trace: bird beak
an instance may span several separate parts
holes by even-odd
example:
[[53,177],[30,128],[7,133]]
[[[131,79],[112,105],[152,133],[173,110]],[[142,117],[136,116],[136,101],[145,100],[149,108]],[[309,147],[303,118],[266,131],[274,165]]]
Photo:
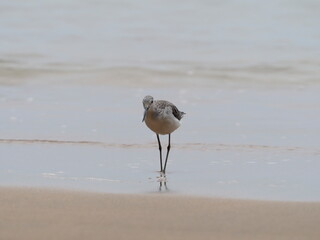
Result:
[[147,112],[148,109],[145,109],[144,114],[142,121],[143,122],[144,122]]

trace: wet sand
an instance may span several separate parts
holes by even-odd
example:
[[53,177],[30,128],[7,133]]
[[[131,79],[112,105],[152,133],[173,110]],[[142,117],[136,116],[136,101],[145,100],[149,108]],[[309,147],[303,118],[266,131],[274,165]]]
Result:
[[23,239],[27,240],[48,239],[165,239],[253,239],[257,240],[262,239],[320,239],[319,223],[320,219],[320,203],[282,202],[243,200],[217,199],[176,196],[103,194],[29,188],[0,188],[0,209],[1,215],[0,222],[2,239]]

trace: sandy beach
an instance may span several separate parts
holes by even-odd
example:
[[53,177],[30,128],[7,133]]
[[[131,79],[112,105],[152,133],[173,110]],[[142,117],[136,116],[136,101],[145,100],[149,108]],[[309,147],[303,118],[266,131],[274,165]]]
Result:
[[164,239],[219,239],[223,240],[234,239],[256,240],[271,239],[286,239],[290,240],[301,239],[316,240],[320,238],[320,203],[282,202],[201,198],[178,196],[101,194],[26,188],[0,188],[0,213],[1,239],[9,239],[14,240],[23,239],[27,240],[48,239]]

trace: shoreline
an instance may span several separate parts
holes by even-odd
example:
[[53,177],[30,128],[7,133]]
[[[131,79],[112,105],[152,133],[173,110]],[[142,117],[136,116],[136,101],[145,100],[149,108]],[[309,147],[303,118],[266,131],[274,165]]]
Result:
[[151,239],[215,239],[319,239],[320,233],[318,226],[320,219],[320,202],[281,202],[271,201],[210,198],[164,195],[110,194],[39,188],[0,187],[0,210],[2,217],[0,218],[1,234],[4,239],[59,239],[86,239],[90,238],[99,239]]

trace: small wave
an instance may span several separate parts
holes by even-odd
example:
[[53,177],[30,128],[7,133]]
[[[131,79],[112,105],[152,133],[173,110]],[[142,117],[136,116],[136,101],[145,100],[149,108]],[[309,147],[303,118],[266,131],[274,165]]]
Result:
[[[263,145],[241,144],[230,144],[208,143],[186,143],[180,144],[176,143],[173,148],[185,150],[206,151],[244,151],[248,152],[253,151],[267,151],[304,152],[320,155],[320,149],[314,148],[308,148],[293,146],[277,146]],[[66,140],[32,139],[0,139],[0,144],[47,144],[70,145],[82,145],[109,148],[137,149],[154,148],[158,147],[156,143],[137,144],[121,143],[108,143],[96,141],[86,141]]]
[[[197,62],[159,62],[152,65],[138,66],[133,65],[113,67],[108,66],[102,67],[95,66],[91,67],[81,65],[71,65],[66,63],[59,65],[50,64],[35,68],[33,67],[8,64],[3,64],[0,67],[0,74],[6,77],[0,81],[1,84],[10,84],[8,85],[23,83],[30,81],[39,81],[43,82],[43,76],[67,75],[69,83],[79,84],[77,83],[98,84],[103,84],[121,86],[178,86],[182,84],[187,87],[214,87],[218,85],[228,86],[232,85],[247,86],[282,86],[319,85],[315,72],[320,64],[316,62],[301,63],[301,61],[296,62],[279,64],[252,64],[246,65],[214,66]],[[46,78],[47,83],[51,82],[50,78]],[[57,84],[57,79],[52,83]]]
[[0,143],[26,144],[61,144],[80,145],[89,145],[105,147],[109,147],[126,148],[138,148],[144,146],[141,144],[125,144],[111,143],[107,143],[95,141],[82,141],[62,140],[57,140],[37,139],[0,139]]
[[81,181],[87,181],[104,182],[121,182],[120,180],[116,179],[99,178],[95,177],[79,177],[65,176],[63,172],[58,172],[54,173],[50,172],[46,172],[41,174],[43,178],[53,179],[60,180],[64,180]]

